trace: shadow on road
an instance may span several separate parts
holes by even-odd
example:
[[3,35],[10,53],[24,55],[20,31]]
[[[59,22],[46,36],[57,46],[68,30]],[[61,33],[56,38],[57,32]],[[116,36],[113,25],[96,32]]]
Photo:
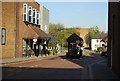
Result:
[[77,75],[81,75],[82,73],[81,69],[71,69],[57,68],[36,68],[22,67],[18,68],[20,67],[3,67],[2,70],[2,78],[5,79],[80,79],[81,77]]
[[[88,71],[88,66],[93,63],[96,62],[107,59],[103,57],[102,58],[100,54],[92,53],[90,53],[90,56],[86,56],[84,55],[81,60],[75,59],[69,59],[65,57],[67,56],[63,55],[56,57],[54,57],[46,59],[42,59],[45,60],[49,60],[47,61],[56,60],[65,60],[62,62],[69,61],[70,63],[77,64],[77,66],[80,66],[84,68],[46,68],[42,67],[44,68],[38,67],[40,68],[35,67],[37,68],[33,67],[32,68],[28,67],[2,67],[2,78],[5,79],[87,79],[91,78],[88,76],[90,75]],[[99,66],[98,64],[97,66]],[[69,67],[71,67],[70,65]]]

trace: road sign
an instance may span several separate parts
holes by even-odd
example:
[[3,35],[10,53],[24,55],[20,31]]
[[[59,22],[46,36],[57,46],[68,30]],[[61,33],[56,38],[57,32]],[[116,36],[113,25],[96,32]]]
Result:
[[37,41],[37,39],[35,37],[33,40],[33,43],[36,43]]

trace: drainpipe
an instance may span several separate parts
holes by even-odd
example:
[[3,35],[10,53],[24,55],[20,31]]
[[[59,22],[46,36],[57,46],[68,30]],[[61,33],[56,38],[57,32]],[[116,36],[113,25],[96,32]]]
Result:
[[15,47],[15,59],[19,54],[19,6],[20,2],[18,2],[20,1],[16,2],[16,37],[15,44],[16,42]]

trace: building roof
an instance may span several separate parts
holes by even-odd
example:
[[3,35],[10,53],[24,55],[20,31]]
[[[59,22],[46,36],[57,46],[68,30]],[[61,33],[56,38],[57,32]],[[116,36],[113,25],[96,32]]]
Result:
[[50,36],[43,31],[38,27],[30,27],[26,28],[23,34],[23,38],[30,38],[28,39],[37,38],[41,38],[45,39],[46,38],[50,38]]
[[23,32],[23,38],[27,39],[30,38],[28,39],[38,38],[38,34],[29,26],[25,28]]
[[76,34],[75,33],[73,34],[66,39],[68,41],[66,42],[76,43],[77,40],[83,41],[83,39]]
[[107,42],[108,41],[108,37],[106,37],[102,39],[103,42]]
[[93,39],[102,39],[106,37],[107,37],[107,33],[97,33],[99,34],[95,34],[92,38]]
[[37,33],[39,38],[50,38],[50,35],[49,35],[43,31],[38,27],[32,27],[33,30]]

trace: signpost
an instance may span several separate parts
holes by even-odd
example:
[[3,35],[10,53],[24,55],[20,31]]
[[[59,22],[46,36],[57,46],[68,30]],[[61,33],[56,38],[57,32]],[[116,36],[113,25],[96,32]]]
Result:
[[33,44],[36,44],[37,43],[37,39],[35,37],[33,40]]

